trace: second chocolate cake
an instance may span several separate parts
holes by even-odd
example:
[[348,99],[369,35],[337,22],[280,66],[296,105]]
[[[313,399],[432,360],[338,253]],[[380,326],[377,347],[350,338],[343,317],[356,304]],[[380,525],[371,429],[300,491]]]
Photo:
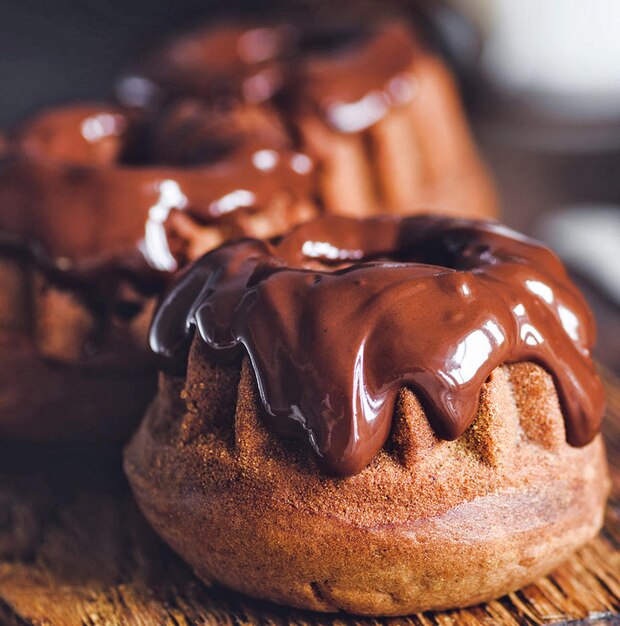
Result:
[[248,24],[236,21],[188,34],[163,47],[145,66],[141,86],[151,90],[146,106],[79,104],[43,111],[9,134],[0,163],[0,340],[4,348],[0,364],[0,436],[33,439],[93,438],[115,439],[129,433],[154,391],[154,367],[146,349],[146,331],[154,303],[172,275],[190,261],[222,243],[245,236],[269,238],[322,213],[364,215],[372,213],[429,211],[492,215],[495,210],[494,197],[468,131],[450,73],[410,23],[380,16],[375,20],[367,17],[349,22],[314,20]]
[[356,216],[388,212],[403,214],[427,211],[489,217],[497,214],[496,196],[472,138],[453,77],[442,59],[430,49],[418,27],[406,18],[372,14],[362,19],[347,15],[331,20],[311,19],[304,23],[282,20],[221,22],[181,35],[152,54],[137,74],[121,82],[120,95],[132,103],[146,104],[190,94],[214,105],[231,100],[274,104],[298,142],[298,148],[314,156],[319,168],[319,196],[326,212]]
[[147,332],[154,301],[174,271],[187,262],[228,239],[245,235],[272,236],[317,213],[311,201],[312,161],[292,149],[282,128],[264,107],[239,106],[215,116],[205,113],[201,104],[184,101],[150,121],[114,106],[90,104],[68,106],[46,111],[26,122],[7,141],[0,168],[0,436],[30,439],[96,438],[102,440],[127,436],[151,398],[155,383],[155,370],[147,349]]

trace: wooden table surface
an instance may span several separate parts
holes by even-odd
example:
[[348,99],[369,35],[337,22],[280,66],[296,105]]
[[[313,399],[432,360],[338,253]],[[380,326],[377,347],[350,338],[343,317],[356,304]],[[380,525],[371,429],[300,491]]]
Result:
[[520,591],[490,603],[465,610],[424,614],[405,618],[381,620],[312,614],[254,601],[219,588],[206,588],[151,532],[134,505],[120,472],[117,450],[82,450],[79,456],[69,450],[23,447],[5,444],[0,450],[0,624],[8,626],[42,625],[57,626],[111,625],[132,626],[264,625],[325,626],[404,624],[420,626],[442,625],[495,625],[608,624],[620,625],[620,380],[607,372],[608,412],[605,429],[614,487],[603,532],[596,539],[548,577]]

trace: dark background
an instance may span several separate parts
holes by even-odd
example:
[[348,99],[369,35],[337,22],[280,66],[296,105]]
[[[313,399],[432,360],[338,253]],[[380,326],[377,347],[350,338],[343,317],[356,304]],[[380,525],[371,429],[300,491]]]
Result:
[[[210,0],[50,0],[2,0],[0,6],[0,125],[4,126],[27,114],[41,105],[81,98],[100,98],[108,96],[119,71],[134,59],[144,47],[154,43],[163,34],[174,28],[182,28],[209,15],[222,13],[225,3]],[[233,0],[227,4],[240,11],[255,11],[270,4],[246,0]]]

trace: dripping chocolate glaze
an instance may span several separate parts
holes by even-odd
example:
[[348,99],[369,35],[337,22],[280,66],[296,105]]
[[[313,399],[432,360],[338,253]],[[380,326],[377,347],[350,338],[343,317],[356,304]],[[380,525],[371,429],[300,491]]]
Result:
[[[161,119],[149,136],[144,121],[116,107],[93,105],[75,105],[49,110],[27,122],[0,156],[0,253],[29,254],[56,279],[96,294],[108,288],[116,275],[130,277],[142,290],[152,294],[160,289],[168,274],[192,257],[185,248],[184,232],[178,226],[181,215],[189,219],[191,227],[217,226],[223,228],[226,235],[238,237],[248,232],[246,225],[251,214],[266,209],[277,192],[287,194],[290,206],[310,195],[311,159],[290,149],[284,132],[268,118],[248,107],[216,115],[204,112],[200,105],[186,102],[179,104]],[[289,228],[295,221],[295,216],[286,214],[290,207],[279,207],[279,219]]]
[[401,219],[385,217],[363,221],[328,216],[303,225],[273,244],[247,239],[224,246],[199,260],[175,282],[156,314],[150,331],[150,345],[170,372],[181,374],[195,331],[215,360],[235,358],[243,346],[251,358],[269,425],[279,433],[303,435],[326,470],[343,475],[359,472],[375,455],[388,438],[397,394],[402,387],[411,387],[420,398],[437,435],[448,440],[458,438],[475,419],[481,387],[494,369],[503,363],[534,361],[552,373],[564,411],[568,443],[578,446],[588,443],[600,429],[604,395],[589,353],[596,337],[592,314],[556,256],[543,246],[494,223],[424,216]]
[[343,26],[332,23],[286,24],[267,24],[244,27],[225,23],[186,34],[174,40],[157,52],[145,65],[142,77],[132,76],[123,80],[119,88],[120,97],[128,102],[148,106],[154,92],[170,97],[180,93],[197,95],[214,102],[238,97],[248,102],[260,102],[273,99],[285,110],[313,111],[335,129],[342,132],[358,132],[381,120],[392,107],[407,103],[415,96],[416,84],[410,69],[415,56],[423,52],[417,36],[403,22],[383,17],[373,21],[351,20]]

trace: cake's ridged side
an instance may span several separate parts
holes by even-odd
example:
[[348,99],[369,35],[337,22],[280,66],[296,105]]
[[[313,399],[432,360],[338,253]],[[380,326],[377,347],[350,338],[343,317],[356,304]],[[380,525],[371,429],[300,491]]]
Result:
[[454,442],[439,440],[430,429],[419,400],[408,390],[401,391],[389,442],[371,464],[357,475],[335,480],[318,471],[311,453],[295,442],[282,441],[264,426],[253,373],[247,359],[239,366],[213,367],[197,340],[191,350],[187,381],[164,377],[159,395],[126,453],[126,469],[140,505],[155,528],[207,581],[218,582],[251,595],[314,610],[385,615],[474,604],[518,588],[552,569],[599,530],[609,487],[601,438],[582,448],[572,448],[564,441],[564,422],[551,377],[537,365],[526,363],[498,367],[482,390],[478,418],[464,436]]

